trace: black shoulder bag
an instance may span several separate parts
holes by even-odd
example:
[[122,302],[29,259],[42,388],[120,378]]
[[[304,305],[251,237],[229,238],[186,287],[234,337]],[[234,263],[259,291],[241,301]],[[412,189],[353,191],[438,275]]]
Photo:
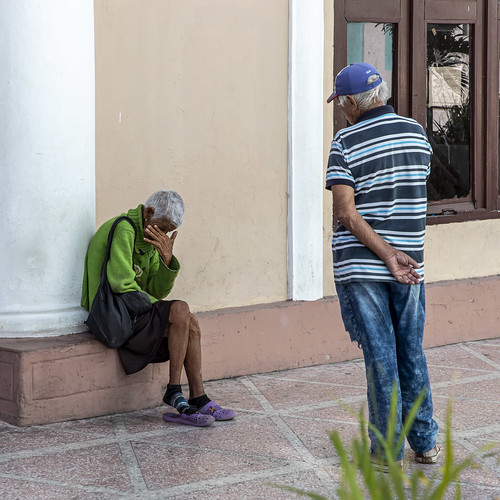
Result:
[[[116,349],[123,345],[133,334],[135,317],[150,310],[152,306],[149,296],[145,292],[135,291],[118,294],[113,292],[107,278],[107,264],[109,259],[114,231],[117,224],[122,220],[127,220],[134,229],[134,247],[132,251],[133,255],[137,233],[136,226],[128,216],[120,216],[114,222],[109,232],[106,251],[100,275],[100,283],[88,317],[85,322],[91,331],[99,341],[111,348]],[[132,269],[133,267],[133,256],[132,258]]]

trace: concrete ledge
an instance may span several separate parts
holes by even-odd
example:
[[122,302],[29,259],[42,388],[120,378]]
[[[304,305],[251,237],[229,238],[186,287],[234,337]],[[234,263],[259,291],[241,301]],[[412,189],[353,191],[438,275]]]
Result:
[[158,397],[161,392],[161,381],[159,367],[152,365],[132,376],[125,375],[116,352],[106,348],[89,333],[57,337],[30,339],[0,339],[0,419],[18,426],[26,426],[128,411],[155,406],[159,403]]
[[[90,333],[48,338],[24,339],[0,339],[0,419],[19,426],[33,425],[128,411],[156,406],[161,403],[161,389],[168,381],[168,364],[152,365],[135,375],[125,375],[115,351],[106,348],[96,341]],[[347,360],[362,357],[361,349],[351,342],[344,330],[337,298],[327,298],[312,302],[285,302],[202,313],[198,314],[202,330],[203,362],[204,379],[209,380]],[[495,277],[439,283],[427,285],[427,318],[425,338],[425,347],[500,337],[500,277]]]

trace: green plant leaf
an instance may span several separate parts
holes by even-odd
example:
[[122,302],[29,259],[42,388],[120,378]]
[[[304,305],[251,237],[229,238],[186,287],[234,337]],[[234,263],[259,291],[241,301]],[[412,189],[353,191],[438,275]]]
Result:
[[333,443],[341,461],[342,473],[342,482],[349,486],[350,497],[349,498],[353,500],[363,500],[364,498],[362,492],[357,483],[357,468],[351,463],[346,449],[343,445],[342,440],[338,432],[339,431],[334,431],[330,434],[330,438]]
[[[397,391],[394,386],[392,396],[390,421],[388,427],[388,436],[393,440],[385,439],[379,430],[363,417],[363,407],[358,414],[351,409],[348,410],[357,416],[359,422],[360,436],[353,439],[349,446],[343,442],[339,432],[335,430],[328,434],[339,458],[342,475],[337,492],[339,500],[372,500],[405,499],[409,488],[412,500],[441,500],[451,486],[455,485],[454,497],[459,500],[461,496],[460,475],[465,469],[476,466],[476,458],[498,456],[500,451],[494,444],[488,444],[457,462],[454,454],[452,434],[452,402],[448,402],[445,422],[444,459],[439,467],[431,467],[433,472],[430,477],[426,476],[423,470],[417,470],[409,477],[405,475],[398,463],[391,460],[388,464],[388,474],[377,471],[371,460],[370,450],[371,448],[367,433],[368,428],[374,433],[384,452],[386,457],[394,457],[399,451],[401,443],[394,444],[397,414],[394,410],[397,400]],[[426,393],[422,392],[410,410],[403,427],[402,438],[408,433]],[[328,500],[318,494],[283,485],[272,485],[315,500]]]
[[321,495],[310,492],[296,488],[293,487],[276,484],[270,483],[271,486],[290,491],[295,493],[299,495],[300,496],[308,497],[314,500],[328,500],[327,498]]

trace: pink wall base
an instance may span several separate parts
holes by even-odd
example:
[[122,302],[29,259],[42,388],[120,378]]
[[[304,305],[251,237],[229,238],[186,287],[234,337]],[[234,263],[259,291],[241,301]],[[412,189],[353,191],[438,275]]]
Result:
[[50,338],[24,339],[0,339],[0,419],[18,426],[27,426],[115,413],[156,406],[161,389],[160,371],[157,365],[151,365],[137,374],[128,376],[124,373],[116,352],[105,347],[94,339],[93,334],[86,333]]
[[[168,378],[168,364],[151,365],[136,375],[125,376],[115,351],[107,349],[92,338],[90,333],[50,338],[26,339],[0,339],[0,419],[19,426],[25,426],[136,410],[161,404],[161,388],[166,385]],[[338,302],[334,297],[313,302],[287,302],[202,313],[198,315],[202,329],[203,371],[205,380],[216,379],[347,360],[362,357],[361,349],[351,342],[343,327]],[[500,337],[500,277],[496,277],[431,284],[427,286],[427,317],[425,337],[425,347],[496,337]]]
[[[362,357],[362,352],[345,331],[341,317],[339,304],[337,298],[328,298],[312,302],[288,302],[203,313],[198,315],[202,329],[204,378],[212,379],[348,360]],[[486,278],[444,282],[426,285],[427,310],[424,343],[425,348],[467,341],[500,337],[500,277],[495,276]],[[162,376],[166,381],[167,371],[162,366]]]

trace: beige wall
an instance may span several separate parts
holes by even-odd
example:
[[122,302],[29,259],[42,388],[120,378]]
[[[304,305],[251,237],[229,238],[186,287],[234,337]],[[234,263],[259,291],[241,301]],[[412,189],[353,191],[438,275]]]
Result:
[[287,195],[288,0],[246,0],[100,0],[95,2],[96,50],[97,224],[144,201],[154,190],[164,187],[178,190],[187,204],[186,218],[176,241],[176,253],[181,260],[182,270],[171,298],[187,298],[194,311],[287,300],[286,243]]
[[500,220],[477,221],[429,226],[427,228],[425,253],[426,281],[431,282],[498,275],[500,271]]
[[[186,218],[175,245],[183,267],[172,297],[185,299],[198,311],[287,300],[286,240],[287,236],[287,105],[288,79],[288,1],[242,0],[190,0],[182,2],[159,0],[110,0],[96,2],[97,156],[97,224],[139,203],[158,187],[174,188],[181,193],[187,204]],[[426,246],[426,277],[428,282],[487,276],[500,274],[500,221],[491,220],[428,227]],[[325,0],[324,100],[331,93],[333,85],[333,2]],[[334,296],[331,250],[331,195],[324,191],[324,296]],[[324,161],[326,165],[332,134],[333,105],[324,103]]]

